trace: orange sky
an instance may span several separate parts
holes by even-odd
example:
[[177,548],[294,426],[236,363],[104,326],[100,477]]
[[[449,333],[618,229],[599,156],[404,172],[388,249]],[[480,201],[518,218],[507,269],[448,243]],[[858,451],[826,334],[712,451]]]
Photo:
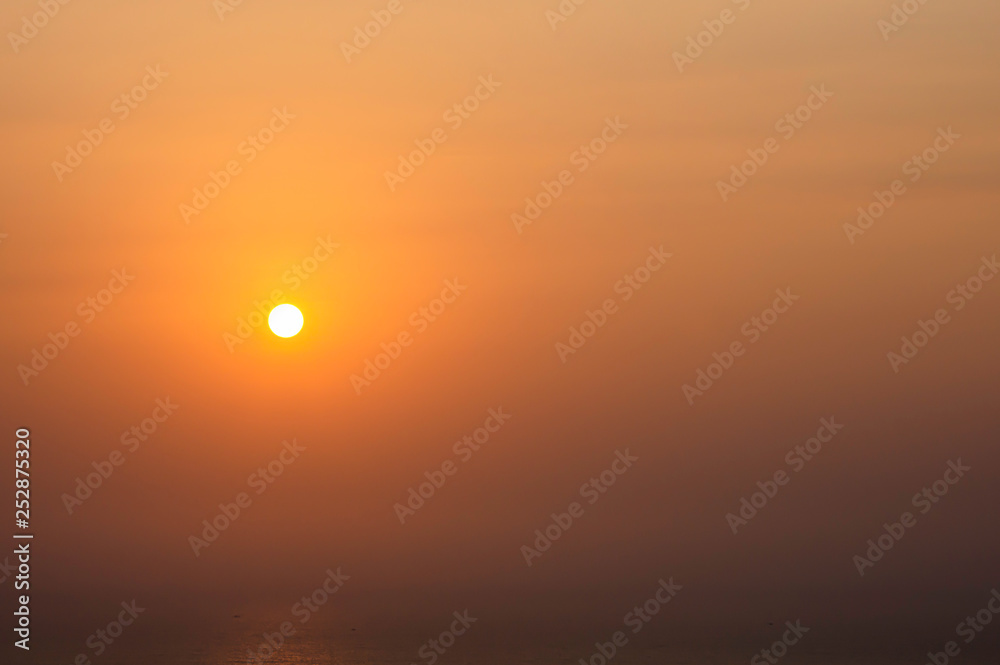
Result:
[[[945,628],[995,583],[997,389],[1000,280],[958,307],[948,294],[998,252],[998,6],[989,1],[929,2],[885,40],[877,22],[890,19],[892,2],[586,2],[563,22],[545,16],[558,2],[409,2],[357,53],[342,46],[390,3],[245,2],[220,17],[209,0],[161,3],[92,0],[63,5],[35,35],[1,50],[0,271],[6,316],[0,343],[4,432],[30,426],[34,439],[39,598],[86,609],[141,593],[171,617],[194,595],[205,613],[262,603],[285,607],[337,565],[353,575],[336,610],[355,621],[398,620],[470,605],[511,621],[558,612],[609,628],[662,577],[673,577],[691,591],[674,625],[744,624],[805,611],[831,624],[887,614],[929,616]],[[975,468],[868,577],[859,576],[851,559],[959,456]],[[847,426],[735,537],[725,518],[830,416]],[[240,322],[271,298],[300,306],[307,324],[299,336],[283,341],[259,326],[238,342]],[[584,516],[530,568],[519,550],[573,501],[584,502]],[[188,537],[242,491],[253,503],[209,548],[194,556]],[[450,459],[458,471],[402,526],[393,506]],[[126,461],[71,515],[62,496],[117,449]],[[942,307],[951,319],[897,374],[887,357]],[[578,489],[627,448],[640,459],[591,507]],[[247,479],[294,439],[306,449],[259,496]],[[689,401],[683,389],[736,341],[744,351],[704,394]],[[512,416],[466,462],[452,447],[501,407]],[[844,231],[897,178],[906,189],[862,235]],[[121,439],[167,398],[179,405],[134,452]],[[722,32],[679,72],[675,55],[726,10]],[[36,376],[18,368],[74,322],[78,330]],[[786,290],[799,298],[754,340],[744,329]],[[557,348],[599,309],[607,322],[564,362]],[[763,149],[768,160],[723,202],[718,183]],[[3,32],[19,32],[38,5],[18,0],[0,8]],[[927,170],[910,163],[949,129],[959,135]],[[363,373],[402,334],[409,341],[377,376]],[[808,121],[780,121],[812,100]],[[526,200],[559,194],[535,216]],[[399,161],[424,146],[411,173]]]

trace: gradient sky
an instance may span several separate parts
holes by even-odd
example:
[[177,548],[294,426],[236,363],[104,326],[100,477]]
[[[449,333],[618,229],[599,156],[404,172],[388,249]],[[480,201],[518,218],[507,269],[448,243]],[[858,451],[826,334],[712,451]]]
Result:
[[[164,624],[289,606],[338,565],[353,577],[323,620],[375,630],[430,622],[465,606],[518,633],[609,635],[663,577],[685,585],[669,615],[652,624],[661,636],[760,633],[766,622],[806,617],[830,643],[888,624],[930,627],[907,644],[916,657],[949,637],[957,620],[982,606],[996,582],[999,281],[990,282],[958,312],[947,296],[998,252],[1000,7],[986,0],[931,1],[886,41],[877,24],[893,11],[889,0],[829,3],[590,1],[553,29],[545,15],[557,2],[411,2],[349,63],[340,47],[386,3],[245,2],[220,19],[209,0],[67,3],[26,44],[1,50],[0,270],[5,315],[0,352],[3,433],[31,427],[39,611],[73,643],[81,642],[118,601],[142,597]],[[851,560],[959,457],[974,469],[864,578]],[[640,460],[539,560],[528,568],[519,550],[626,447]],[[725,518],[830,416],[846,427],[736,536]],[[194,557],[188,539],[294,438],[306,449],[213,545]],[[404,525],[392,507],[453,454],[452,446],[500,406],[513,417]],[[801,298],[692,406],[681,391],[773,303],[780,288]],[[307,325],[298,337],[282,341],[261,328],[230,352],[225,336],[276,288],[303,310]],[[61,496],[116,449],[126,462],[70,516]],[[897,374],[886,357],[942,307],[952,320]],[[600,331],[564,363],[555,347],[610,297],[619,307]],[[773,136],[781,148],[725,203],[716,184]],[[907,191],[853,244],[843,228],[898,178]],[[393,192],[384,175],[439,127],[448,138]],[[672,57],[726,8],[736,19],[681,73]],[[520,234],[511,218],[566,169],[574,182]],[[350,379],[403,331],[414,341],[359,395]],[[27,386],[17,370],[71,321],[81,330]],[[167,397],[180,407],[133,453],[119,439]],[[914,183],[902,168],[948,127],[962,136]],[[774,125],[823,85],[833,96],[787,141]],[[53,165],[106,118],[115,126],[73,172],[57,176]],[[181,208],[232,160],[240,170],[205,210],[186,222]],[[645,262],[652,246],[673,255],[627,303],[615,285]],[[571,156],[600,134],[609,118],[628,126],[583,173]],[[78,308],[124,269],[135,279],[91,320]],[[424,330],[410,318],[442,293],[447,279],[468,287]],[[444,114],[476,90],[481,76],[500,84],[456,129]],[[115,101],[141,83],[149,66],[167,74],[126,117]],[[338,247],[296,288],[288,272],[314,254],[318,237]],[[17,31],[36,4],[15,0],[0,8],[3,32]],[[270,123],[276,108],[293,116],[259,152],[243,143]]]

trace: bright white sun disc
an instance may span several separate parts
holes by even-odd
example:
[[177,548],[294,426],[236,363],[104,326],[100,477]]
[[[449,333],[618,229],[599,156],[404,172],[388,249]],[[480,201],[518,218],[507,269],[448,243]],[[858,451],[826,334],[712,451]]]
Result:
[[298,333],[303,326],[304,320],[303,316],[299,309],[290,304],[281,304],[274,308],[270,313],[268,319],[268,324],[271,330],[277,335],[284,338],[292,337]]

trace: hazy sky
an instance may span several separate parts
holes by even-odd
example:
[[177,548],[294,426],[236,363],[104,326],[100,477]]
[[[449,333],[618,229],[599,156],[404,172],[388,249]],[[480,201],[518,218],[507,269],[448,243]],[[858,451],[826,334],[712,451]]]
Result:
[[[4,435],[31,428],[38,613],[65,621],[67,638],[81,642],[121,600],[141,597],[162,622],[289,607],[339,566],[350,578],[323,620],[369,628],[429,621],[468,607],[488,626],[610,632],[666,578],[684,587],[652,626],[659,636],[749,632],[801,617],[832,642],[886,620],[930,626],[912,645],[914,658],[950,638],[959,619],[985,605],[996,580],[999,280],[981,282],[998,252],[1000,7],[986,0],[931,1],[892,31],[893,2],[590,0],[562,22],[550,2],[245,2],[225,12],[208,0],[70,2],[35,31],[25,25],[39,5],[17,0],[0,9],[7,46],[1,49],[0,269],[5,316],[0,347]],[[276,290],[306,315],[303,333],[285,341],[254,325]],[[907,510],[916,523],[863,577],[855,559]],[[789,481],[735,535],[726,516],[781,470]],[[190,539],[243,491],[251,500],[238,519],[196,555]],[[528,567],[523,549],[575,501],[583,514]],[[911,500],[956,461],[971,467],[926,513]],[[79,505],[66,504],[78,483],[117,452],[122,463]],[[413,514],[400,513],[411,491],[450,463],[453,472]],[[845,426],[812,458],[795,453],[830,418]],[[941,310],[935,333],[904,364],[905,343]],[[581,491],[626,452],[613,486]],[[487,426],[495,430],[484,444],[455,443]],[[887,206],[882,216],[858,223],[858,208]],[[272,484],[259,472],[286,451]],[[66,346],[32,368],[50,340]]]

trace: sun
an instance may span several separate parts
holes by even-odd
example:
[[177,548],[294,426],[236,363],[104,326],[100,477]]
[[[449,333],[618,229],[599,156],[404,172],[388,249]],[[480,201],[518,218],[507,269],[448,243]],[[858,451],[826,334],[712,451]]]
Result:
[[270,328],[277,336],[285,338],[292,337],[299,333],[303,326],[304,320],[303,316],[299,309],[290,304],[281,304],[274,308],[270,313],[268,319],[268,324]]

